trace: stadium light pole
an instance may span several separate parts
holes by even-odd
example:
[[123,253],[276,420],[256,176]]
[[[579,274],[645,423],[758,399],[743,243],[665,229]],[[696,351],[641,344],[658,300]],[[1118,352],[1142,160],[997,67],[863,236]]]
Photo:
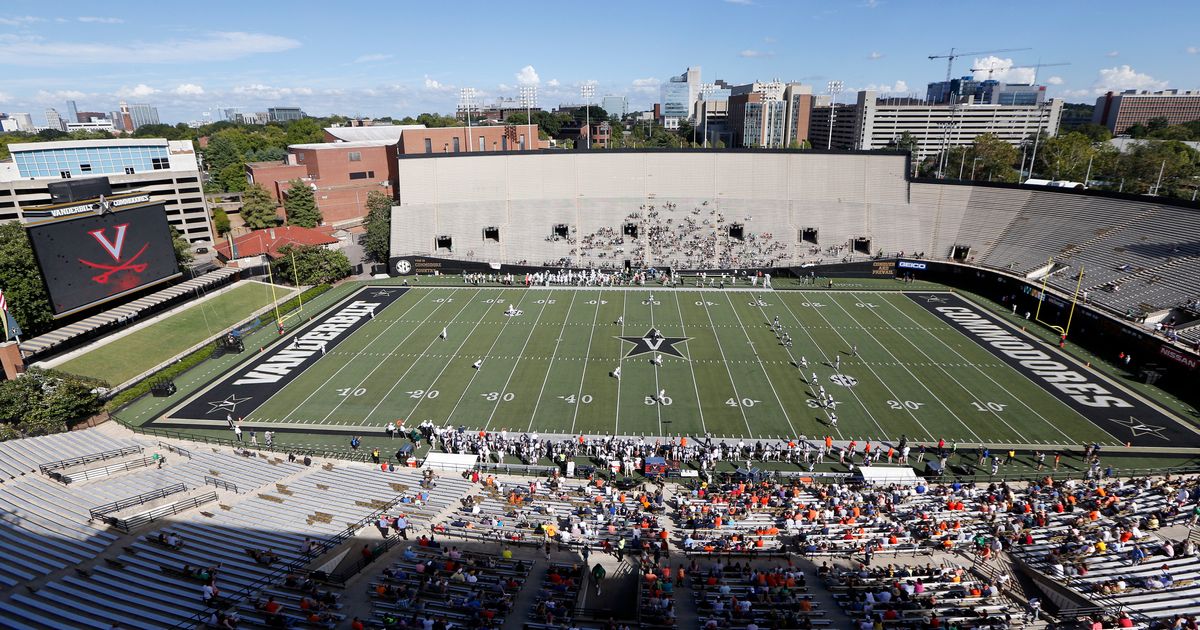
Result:
[[536,105],[537,93],[537,85],[522,85],[519,89],[521,101],[525,105],[527,112],[527,124],[532,124],[531,111],[532,107]]
[[829,129],[827,140],[827,150],[831,150],[832,140],[832,134],[836,109],[835,106],[836,97],[844,88],[844,82],[839,80],[834,80],[827,83],[827,91],[830,96]]
[[470,87],[465,87],[460,90],[460,105],[464,107],[468,130],[466,146],[466,152],[471,152],[472,134],[471,113],[472,105],[476,92],[474,88]]
[[586,144],[589,150],[591,149],[592,131],[590,127],[590,106],[591,100],[594,96],[595,92],[595,88],[594,84],[586,83],[580,86],[581,97],[585,99],[585,112],[587,132]]

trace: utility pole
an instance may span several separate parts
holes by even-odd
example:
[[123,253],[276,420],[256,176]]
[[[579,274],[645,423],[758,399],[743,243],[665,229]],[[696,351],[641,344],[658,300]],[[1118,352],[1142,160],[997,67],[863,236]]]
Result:
[[595,85],[586,83],[580,87],[580,94],[585,100],[585,112],[587,132],[586,147],[591,150],[592,132],[590,125],[590,107],[591,99],[594,95],[595,91]]

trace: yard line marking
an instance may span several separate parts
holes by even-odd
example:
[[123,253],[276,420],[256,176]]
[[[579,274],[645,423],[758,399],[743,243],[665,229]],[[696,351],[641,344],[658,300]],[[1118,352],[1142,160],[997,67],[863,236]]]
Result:
[[[655,406],[658,423],[658,435],[662,436],[662,405],[660,400]],[[660,389],[659,371],[657,363],[653,363],[655,382],[654,394],[656,399]],[[654,306],[654,300],[648,298],[648,304],[650,311],[651,328],[656,328],[653,308]],[[652,290],[648,297],[653,297]]]
[[[567,321],[577,295],[579,291],[573,291],[567,313],[564,317],[562,326],[559,332],[542,384],[531,415],[528,431],[532,431],[533,424],[550,374],[564,333]],[[499,405],[499,401],[497,401],[497,410]],[[494,416],[495,410],[492,411]],[[489,423],[491,418],[489,416]]]
[[[968,430],[976,440],[980,439],[978,435],[939,397],[932,392],[922,379],[918,378],[907,365],[902,362],[901,366],[929,395],[946,409],[946,411]],[[890,349],[887,345],[879,341],[877,337],[867,329],[863,328],[863,331],[881,348],[896,361],[900,362],[900,360]],[[856,325],[861,327],[857,319],[835,298],[831,298],[831,302],[837,305],[840,310]],[[926,431],[924,424],[917,419],[915,413],[905,407],[909,414]],[[892,395],[893,399],[900,401],[902,398],[895,394],[889,385],[885,384],[885,386]],[[870,371],[874,374],[873,368],[867,366]],[[928,368],[928,363],[924,365]]]
[[570,434],[574,434],[576,422],[580,408],[583,404],[582,400],[584,383],[586,376],[587,367],[590,360],[590,351],[598,318],[600,307],[602,300],[599,298],[602,293],[597,295],[596,304],[596,309],[594,315],[591,329],[589,333],[589,337],[584,366],[581,374],[580,383],[577,394],[574,413],[572,419]]
[[[448,415],[446,417],[446,422],[449,423],[458,407],[465,398],[469,390],[471,385],[480,372],[480,370],[473,370],[470,378],[465,388]],[[506,321],[502,326],[499,334],[497,335],[492,344],[482,358],[485,359],[489,358],[497,343],[502,337],[510,322],[514,321],[516,317],[506,317]],[[524,291],[516,304],[522,306],[524,298],[532,292]],[[436,380],[430,388],[431,389],[436,389]],[[545,310],[544,306],[539,312],[538,317],[540,318],[541,312]],[[421,400],[425,400],[423,396]]]
[[[819,353],[826,364],[832,363],[829,357],[817,342],[809,330],[794,312],[787,300],[787,294],[779,294],[780,300],[796,322],[798,327],[802,330]],[[849,392],[860,405],[870,420],[876,425],[882,437],[888,437],[886,432],[854,388],[849,388]],[[809,390],[813,398],[817,398],[817,394],[810,382]],[[834,427],[840,438],[842,437],[840,429]],[[824,410],[828,421],[830,410]],[[801,378],[806,378],[802,371]],[[829,320],[825,320],[827,325]],[[814,310],[820,311],[814,307]]]
[[[817,393],[809,381],[807,375],[800,371],[801,378],[810,394],[813,399],[817,399]],[[801,368],[799,363],[786,345],[783,347],[789,358],[787,363],[790,367],[794,367],[799,371]],[[759,309],[764,321],[771,321],[760,301],[756,299],[755,304]],[[829,409],[823,409],[828,424],[830,411]],[[843,437],[839,429],[835,426],[833,431],[837,432],[839,439]],[[780,362],[771,362],[774,363],[782,363]]]
[[[363,354],[370,346],[369,342],[363,349],[349,358],[332,374],[289,412],[285,414],[285,418],[290,417],[298,411],[315,395],[329,385],[333,379],[345,369],[351,365],[353,359]],[[400,316],[406,315],[410,312],[434,291],[427,291]],[[377,341],[395,324],[389,324],[371,341]],[[324,419],[328,419],[348,398],[338,402]],[[441,307],[437,307],[429,314],[430,318]],[[359,388],[365,380],[365,378],[354,387]],[[402,344],[408,337],[400,342]],[[394,350],[401,346],[397,345]]]
[[[734,393],[736,400],[740,401],[742,398],[738,392],[730,369],[728,360],[724,353],[719,334],[714,331],[714,338],[719,351]],[[715,323],[712,318],[711,313],[708,306],[708,302],[705,298],[706,293],[701,293],[701,302],[703,302],[705,311],[711,325],[715,328]],[[753,435],[753,431],[750,426],[743,406],[739,404],[738,407],[748,431],[748,435]]]
[[[410,365],[364,417],[364,422],[370,419],[376,412],[383,403],[400,384],[410,371],[420,363],[420,361],[434,344],[436,344],[440,336],[434,336],[434,338],[420,355],[412,361]],[[452,324],[474,300],[481,291],[476,290],[476,293],[469,299],[464,301],[463,305],[460,309],[450,321]],[[455,355],[470,336],[469,332],[464,338],[458,349],[455,350]],[[379,369],[385,362],[381,362],[372,369],[372,373]],[[475,325],[477,327],[479,322],[477,321]],[[471,332],[475,332],[473,327]]]
[[504,401],[504,395],[506,394],[512,378],[521,360],[525,353],[528,343],[537,329],[536,322],[541,320],[540,319],[549,304],[549,300],[544,300],[542,306],[535,320],[535,325],[530,327],[530,332],[522,346],[516,357],[509,358],[514,361],[507,378],[499,393],[496,403],[483,428],[486,431],[498,410],[500,403]]
[[[984,372],[980,366],[972,363],[970,364],[986,378],[998,386],[1010,396],[1017,400],[1027,409],[1047,424],[1052,427],[1067,439],[1069,443],[1073,441],[1071,437],[1066,434],[1057,426],[1036,410],[1031,407],[1023,398],[1016,396],[1005,387],[985,372]],[[942,344],[956,353],[961,358],[969,363],[971,362],[964,356],[938,336],[933,334],[928,328],[925,332]],[[1107,434],[1120,444],[1122,442],[1106,430],[1092,422],[1086,417],[1076,411],[1075,413],[1088,422],[1092,426]],[[952,327],[946,327],[950,330],[966,339],[975,346],[979,346],[977,342],[966,334],[960,329]],[[914,319],[885,297],[883,301],[893,305],[894,308],[911,321],[915,321]],[[1018,371],[1012,370],[1025,377],[1032,382],[1026,375]],[[974,306],[974,303],[968,300],[967,303]],[[1069,405],[1063,405],[1069,408]],[[910,298],[904,297],[906,300]]]
[[[800,435],[796,431],[784,406],[773,384],[760,359],[758,362],[760,368],[773,393],[788,424],[791,431],[791,438]],[[748,334],[737,310],[733,303],[729,293],[725,293],[728,302],[735,315],[739,326],[747,340],[750,344],[756,358],[759,358],[758,351],[754,348],[753,343]],[[741,404],[739,399],[739,405]]]
[[[982,398],[978,396],[968,388],[949,371],[945,369],[943,364],[934,361],[931,365],[935,366],[954,381],[959,387],[977,401],[982,402]],[[993,410],[989,406],[988,411],[1004,424],[1019,437],[1021,433],[1005,420],[997,411]],[[901,337],[910,345],[924,356],[928,360],[933,361],[932,357],[916,344],[906,335],[902,334]],[[879,320],[886,324],[890,323],[878,313],[879,309],[866,309],[876,315]],[[955,414],[956,419],[965,426],[967,425]],[[898,308],[888,302],[894,309],[898,310]],[[961,360],[965,358],[956,352]],[[968,431],[974,433],[968,426]],[[850,294],[854,297],[854,292]],[[843,311],[847,310],[843,308]]]
[[[619,435],[618,430],[619,426],[620,404],[621,379],[617,378],[617,398],[616,411],[614,421],[614,430],[613,435]],[[622,291],[621,337],[625,334],[625,320],[628,292]],[[618,345],[618,370],[621,367],[625,354],[623,341],[619,337],[616,341]]]
[[[687,361],[692,379],[697,402],[697,409],[699,413],[699,419],[702,425],[702,430],[705,435],[708,433],[703,414],[703,404],[700,398],[698,387],[698,383],[695,375],[691,349],[687,340],[682,343],[688,351],[689,360]],[[681,325],[681,336],[687,337],[685,321],[681,308],[681,304],[677,293],[672,292],[671,294],[676,303]]]

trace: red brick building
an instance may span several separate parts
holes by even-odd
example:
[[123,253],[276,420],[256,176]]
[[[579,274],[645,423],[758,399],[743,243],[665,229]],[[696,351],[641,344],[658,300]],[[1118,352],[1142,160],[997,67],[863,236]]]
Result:
[[1117,135],[1128,133],[1129,128],[1135,125],[1145,125],[1151,120],[1157,118],[1165,119],[1168,125],[1176,125],[1200,119],[1200,91],[1165,90],[1156,92],[1139,92],[1134,89],[1117,94],[1110,92],[1096,100],[1092,122],[1106,127],[1113,133]]
[[246,164],[249,181],[265,187],[281,205],[293,180],[298,179],[313,188],[317,205],[326,224],[335,225],[358,221],[364,215],[367,196],[372,191],[378,191],[394,198],[393,188],[396,182],[394,146],[382,140],[291,145],[286,162],[263,162]]
[[233,266],[248,267],[259,266],[281,257],[280,250],[288,245],[299,246],[320,246],[334,250],[340,241],[323,230],[293,226],[281,227],[255,230],[232,239],[232,247],[229,239],[222,240],[214,247],[219,260]]

